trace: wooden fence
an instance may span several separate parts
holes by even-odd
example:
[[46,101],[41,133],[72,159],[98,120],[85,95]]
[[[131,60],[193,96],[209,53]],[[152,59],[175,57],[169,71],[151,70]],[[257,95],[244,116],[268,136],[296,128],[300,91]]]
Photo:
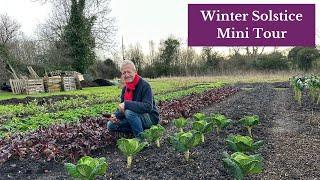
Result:
[[41,79],[10,79],[10,83],[12,90],[13,93],[16,94],[25,94],[23,93],[30,94],[35,93],[44,92],[44,87],[43,80]]
[[26,89],[25,80],[23,79],[11,79],[9,80],[12,91],[15,94],[21,94],[26,93]]

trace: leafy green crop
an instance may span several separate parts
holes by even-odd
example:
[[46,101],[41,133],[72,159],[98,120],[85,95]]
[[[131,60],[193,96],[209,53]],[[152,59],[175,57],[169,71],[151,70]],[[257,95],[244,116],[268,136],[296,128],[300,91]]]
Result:
[[212,114],[208,119],[208,121],[213,123],[213,125],[216,129],[218,136],[220,133],[221,129],[222,129],[228,126],[231,122],[231,120],[226,118],[224,115],[220,114]]
[[[173,87],[169,85],[167,81],[164,81],[165,85],[160,87],[159,88],[159,84],[157,85],[152,84],[152,86],[155,91],[155,99],[158,101],[165,101],[169,100],[176,99],[192,94],[192,93],[197,94],[202,93],[207,90],[210,89],[219,88],[223,86],[224,85],[223,83],[218,81],[218,82],[203,84],[202,82],[201,84],[197,83],[192,83],[188,82],[187,84],[183,84],[179,86],[175,86]],[[167,88],[165,88],[165,86],[168,86],[170,87]],[[177,82],[173,83],[176,84]]]
[[296,100],[301,105],[302,92],[304,89],[305,88],[304,79],[301,78],[303,77],[297,76],[290,78],[290,83],[293,88],[295,96],[294,94],[295,101]]
[[132,164],[132,160],[134,155],[140,152],[147,144],[147,142],[141,142],[137,139],[136,138],[130,139],[120,138],[122,139],[117,140],[117,145],[120,150],[126,155],[127,159],[127,168],[130,168]]
[[[42,127],[47,127],[56,124],[77,122],[85,117],[96,117],[103,113],[116,111],[121,89],[115,86],[109,86],[107,87],[96,87],[84,88],[80,91],[73,91],[49,93],[33,94],[32,97],[37,97],[36,100],[28,102],[28,104],[6,105],[0,105],[0,123],[2,127],[0,130],[0,138],[13,135],[17,133],[25,133],[34,131]],[[152,81],[151,84],[157,99],[169,100],[183,97],[193,93],[199,94],[209,89],[216,88],[223,86],[224,84],[218,81],[216,82],[202,82],[196,79],[185,81],[169,80],[160,79]],[[11,96],[1,97],[5,99],[12,98],[25,98],[27,95],[10,95]],[[65,97],[61,99],[55,97],[52,95],[70,95],[73,97]],[[42,100],[41,97],[47,97]]]
[[60,111],[56,113],[44,113],[40,112],[36,115],[24,118],[13,117],[10,121],[5,121],[2,125],[3,128],[0,129],[0,137],[6,136],[10,134],[11,135],[15,133],[22,133],[35,131],[41,127],[47,127],[56,123],[66,123],[75,122],[79,121],[82,117],[96,117],[103,113],[108,112],[113,112],[116,108],[116,103],[110,103],[106,104],[98,104],[87,108],[83,108],[69,109],[65,111]]
[[173,146],[176,151],[183,152],[185,157],[185,160],[188,161],[190,156],[190,150],[195,147],[199,145],[201,142],[201,133],[200,133],[197,131],[188,131],[190,132],[185,132],[175,133],[174,136],[170,136],[169,139],[170,144]]
[[197,121],[205,120],[206,119],[206,115],[203,113],[197,113],[193,115],[193,118]]
[[9,120],[15,117],[19,117],[38,114],[39,113],[43,113],[47,111],[47,110],[45,107],[41,106],[37,106],[36,102],[34,101],[26,105],[22,104],[14,105],[0,105],[0,119],[4,119]]
[[236,152],[231,155],[227,154],[228,153],[223,153],[223,161],[224,165],[235,179],[238,180],[242,180],[246,176],[250,174],[256,174],[262,172],[262,159],[261,155],[258,154],[249,156],[241,152]]
[[250,136],[251,138],[252,136],[252,128],[257,125],[259,124],[259,116],[255,115],[251,115],[253,116],[246,116],[239,120],[239,123],[246,127]]
[[308,90],[309,93],[312,101],[317,103],[318,104],[320,100],[320,78],[319,76],[311,75],[296,75],[298,76],[294,76],[288,80],[290,80],[290,83],[294,91],[294,99],[299,103],[297,104],[301,105],[301,101],[302,95],[303,90]]
[[193,122],[192,127],[192,129],[197,131],[201,133],[201,142],[204,143],[205,139],[204,134],[207,133],[208,133],[212,131],[212,123],[208,123],[208,122],[204,120],[201,120]]
[[308,76],[307,75],[305,82],[306,85],[305,85],[309,90],[312,101],[317,103],[318,104],[320,100],[320,77],[312,75]]
[[226,140],[226,141],[228,145],[233,151],[242,152],[252,152],[257,150],[263,145],[263,141],[262,140],[255,142],[254,142],[252,138],[248,136],[236,135],[230,135]]
[[76,165],[75,165],[71,163],[65,163],[65,167],[70,176],[71,176],[74,178],[86,180],[93,180],[97,177],[95,176],[103,176],[105,173],[108,167],[108,165],[106,161],[106,158],[103,157],[98,159],[97,158],[93,158],[89,156],[84,156],[78,161]]
[[163,127],[159,124],[157,125],[152,125],[150,129],[146,129],[143,133],[142,135],[149,143],[153,143],[156,142],[156,146],[159,147],[160,147],[160,140],[163,135],[165,131],[165,128]]
[[173,125],[178,128],[180,132],[183,132],[183,126],[184,128],[187,124],[187,120],[185,118],[181,117],[178,119],[173,120]]

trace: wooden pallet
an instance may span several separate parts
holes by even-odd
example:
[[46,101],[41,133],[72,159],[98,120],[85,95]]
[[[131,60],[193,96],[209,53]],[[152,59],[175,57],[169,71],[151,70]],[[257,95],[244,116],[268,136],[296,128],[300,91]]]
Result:
[[26,93],[29,94],[44,92],[45,92],[44,89],[43,79],[27,79],[26,82]]
[[61,91],[62,79],[60,76],[55,76],[53,77],[45,77],[44,80],[45,91],[48,92],[56,92]]
[[13,94],[31,94],[35,93],[44,92],[44,87],[43,80],[41,79],[9,79]]
[[21,94],[26,93],[26,83],[24,79],[11,79],[9,80],[10,84],[13,94]]
[[72,76],[68,77],[64,77],[62,78],[62,82],[63,90],[66,91],[74,90],[78,89],[76,87],[76,81],[75,77],[71,77]]

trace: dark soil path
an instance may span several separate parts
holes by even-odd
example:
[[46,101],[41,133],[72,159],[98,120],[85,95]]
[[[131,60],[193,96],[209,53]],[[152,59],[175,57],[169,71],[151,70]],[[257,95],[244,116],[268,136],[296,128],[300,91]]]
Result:
[[261,153],[265,159],[264,164],[264,172],[252,179],[316,179],[320,178],[320,156],[319,152],[320,144],[320,114],[319,105],[312,104],[308,101],[308,97],[304,96],[303,106],[299,106],[293,100],[293,94],[291,89],[273,89],[276,86],[256,84],[253,88],[244,93],[244,95],[239,94],[231,98],[226,101],[209,108],[204,111],[208,112],[219,111],[234,119],[239,119],[242,114],[258,114],[262,121],[261,128],[253,131],[253,133],[260,131],[265,132],[265,137],[256,136],[257,139],[263,139],[267,142],[263,147]]
[[269,129],[270,135],[267,140],[268,141],[268,145],[273,146],[273,149],[265,149],[266,158],[265,165],[265,170],[261,177],[267,179],[320,179],[320,150],[319,152],[320,144],[320,115],[319,106],[312,105],[305,100],[302,107],[298,106],[297,103],[293,102],[293,95],[291,90],[285,90],[276,92],[275,100],[272,107],[269,119],[273,122],[273,127]]
[[[225,137],[230,134],[247,134],[246,130],[238,125],[236,122],[245,115],[258,114],[262,123],[253,131],[254,138],[258,140],[265,140],[265,144],[260,151],[264,159],[264,169],[263,173],[249,177],[249,179],[320,179],[320,114],[319,105],[309,104],[304,96],[303,107],[298,106],[293,100],[293,95],[291,90],[284,87],[275,89],[273,84],[261,84],[257,83],[223,101],[203,110],[205,114],[214,113],[221,113],[232,119],[234,123],[226,129],[218,136],[214,133],[206,136],[206,142],[200,146],[191,151],[191,161],[185,162],[182,154],[176,153],[164,139],[161,148],[150,147],[142,152],[134,158],[132,169],[128,170],[125,167],[126,163],[125,158],[114,146],[97,152],[95,156],[106,156],[110,165],[106,175],[99,179],[231,179],[227,172],[224,168],[222,162],[222,152],[228,150],[224,141]],[[68,179],[68,175],[65,172],[62,164],[51,162],[35,162],[31,160],[10,160],[0,167],[0,179]],[[165,139],[171,134],[177,130],[169,124],[166,126],[167,132]]]

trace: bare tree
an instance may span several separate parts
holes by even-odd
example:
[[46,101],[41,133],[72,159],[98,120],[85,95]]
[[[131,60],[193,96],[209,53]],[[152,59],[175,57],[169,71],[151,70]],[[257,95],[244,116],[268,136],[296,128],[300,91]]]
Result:
[[180,65],[179,65],[183,71],[184,71],[186,75],[190,75],[192,66],[194,66],[196,63],[197,58],[197,54],[195,50],[191,47],[187,47],[182,49],[181,50],[179,56],[180,61]]
[[150,54],[146,55],[146,65],[150,65],[154,64],[155,60],[159,54],[156,50],[155,47],[155,42],[152,40],[150,40],[149,43],[149,53]]
[[145,63],[145,57],[143,52],[142,49],[141,45],[137,43],[138,44],[133,45],[129,45],[129,46],[125,52],[126,56],[126,58],[134,62],[138,71],[138,72],[142,72],[141,71]]
[[0,75],[0,81],[1,83],[7,81],[10,77],[10,71],[9,66],[11,57],[10,53],[10,49],[14,43],[18,36],[20,31],[19,30],[21,26],[18,22],[11,18],[6,14],[0,14],[0,66],[1,70]]
[[0,14],[0,45],[6,45],[12,41],[18,36],[19,30],[21,26],[20,24],[11,18],[6,14]]
[[19,61],[21,64],[30,65],[36,65],[36,66],[40,65],[44,65],[44,63],[45,63],[41,57],[45,52],[44,49],[47,44],[43,44],[46,42],[37,40],[29,39],[28,37],[22,36],[22,38],[19,38],[19,40],[11,44],[10,53],[15,61]]
[[232,55],[240,54],[241,47],[233,47],[229,48],[229,55],[233,56]]
[[320,50],[320,33],[320,29],[318,29],[316,35],[316,40],[318,38],[319,39],[318,42],[319,44],[316,44],[316,48]]
[[255,46],[251,46],[253,47],[245,47],[246,53],[247,56],[253,58],[254,58],[262,54],[263,54],[264,50],[265,47],[259,48],[261,47]]
[[[110,8],[110,0],[85,0],[85,16],[88,18],[95,17],[94,24],[92,28],[92,33],[95,38],[96,48],[101,50],[114,51],[115,49],[115,45],[113,37],[116,31],[115,23],[115,19],[110,16],[111,9]],[[45,24],[40,24],[40,29],[41,29],[39,33],[41,37],[50,40],[54,40],[61,39],[65,25],[67,24],[70,14],[71,0],[31,0],[43,3],[51,3],[53,8],[52,14]]]
[[254,58],[258,56],[263,54],[264,50],[265,47],[252,46],[250,47],[246,46],[248,47],[233,47],[229,48],[229,54],[230,56],[238,54],[243,54],[244,52],[244,56],[245,55],[249,58]]

